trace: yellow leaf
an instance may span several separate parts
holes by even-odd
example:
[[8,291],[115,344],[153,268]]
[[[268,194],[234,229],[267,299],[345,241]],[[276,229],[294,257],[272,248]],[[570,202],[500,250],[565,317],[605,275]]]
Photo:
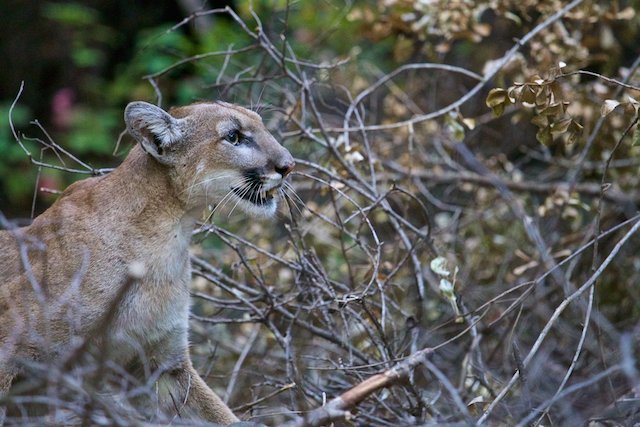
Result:
[[489,108],[493,108],[498,105],[502,104],[508,98],[506,90],[501,88],[493,88],[489,93],[486,99],[486,104]]
[[492,109],[495,116],[500,116],[504,111],[505,107],[511,104],[508,94],[506,90],[501,88],[493,88],[489,93],[485,101],[487,106]]

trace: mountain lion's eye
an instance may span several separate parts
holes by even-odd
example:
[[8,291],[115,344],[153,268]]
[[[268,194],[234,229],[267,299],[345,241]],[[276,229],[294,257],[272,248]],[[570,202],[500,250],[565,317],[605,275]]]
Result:
[[226,140],[234,145],[238,145],[241,141],[241,135],[239,131],[237,130],[231,130],[225,137]]

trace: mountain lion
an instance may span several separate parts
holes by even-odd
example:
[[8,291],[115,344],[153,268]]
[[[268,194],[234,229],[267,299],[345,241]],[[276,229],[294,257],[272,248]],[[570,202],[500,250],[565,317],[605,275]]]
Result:
[[266,129],[259,115],[241,107],[223,102],[199,103],[166,111],[145,102],[133,102],[127,106],[124,116],[128,131],[138,142],[121,165],[107,175],[82,180],[71,185],[51,207],[26,227],[0,231],[0,408],[0,425],[5,414],[6,395],[14,393],[15,381],[39,363],[54,363],[64,373],[77,366],[93,366],[88,375],[99,384],[105,367],[119,366],[132,377],[144,372],[144,380],[153,384],[146,398],[154,403],[151,407],[165,415],[225,424],[235,423],[239,420],[193,369],[188,350],[188,335],[190,267],[189,248],[192,232],[205,207],[229,200],[253,216],[268,217],[275,213],[283,180],[294,167],[293,157]]

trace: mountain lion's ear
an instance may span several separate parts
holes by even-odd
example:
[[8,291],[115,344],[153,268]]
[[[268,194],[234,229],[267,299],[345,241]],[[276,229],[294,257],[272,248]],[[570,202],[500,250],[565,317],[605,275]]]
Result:
[[154,105],[140,101],[136,101],[128,104],[125,110],[124,117],[128,131],[142,146],[145,151],[161,163],[166,164],[172,164],[172,151],[182,138],[182,119],[176,119],[160,108]]

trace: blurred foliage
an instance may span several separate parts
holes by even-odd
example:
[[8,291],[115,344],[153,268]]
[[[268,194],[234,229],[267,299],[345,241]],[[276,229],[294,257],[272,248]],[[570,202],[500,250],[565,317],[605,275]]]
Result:
[[[48,41],[60,46],[61,52],[57,59],[74,76],[73,80],[61,82],[61,87],[34,87],[27,70],[21,78],[25,81],[25,95],[42,91],[53,94],[50,99],[37,99],[35,109],[45,116],[37,116],[54,138],[89,163],[97,162],[104,166],[117,163],[109,155],[115,148],[115,136],[123,130],[122,111],[127,102],[138,99],[153,101],[156,95],[153,88],[141,77],[161,72],[179,60],[203,53],[247,46],[251,42],[244,31],[238,31],[235,23],[227,17],[215,17],[215,23],[205,31],[196,31],[193,25],[170,31],[176,21],[167,16],[136,29],[130,38],[125,39],[116,16],[126,12],[130,2],[117,2],[119,13],[110,17],[106,1],[57,1],[53,2],[36,2],[35,10],[41,22],[55,33],[63,32],[64,36]],[[341,41],[353,35],[358,25],[343,19],[349,6],[324,3],[318,14],[318,5],[301,3],[294,6],[289,25],[296,33],[292,47],[304,57],[314,51],[314,45],[322,45],[323,52],[318,55],[329,59],[337,55],[346,55],[351,47]],[[225,60],[223,55],[189,63],[184,67],[169,72],[161,85],[165,105],[181,105],[201,99],[216,99],[221,90],[213,87]],[[7,205],[6,201],[29,200],[34,188],[33,175],[7,176],[9,170],[24,162],[22,153],[6,126],[0,128],[0,144],[12,147],[0,170],[0,204],[8,212],[25,215],[29,212],[22,203]],[[240,64],[236,59],[225,65],[227,74],[240,77],[250,71],[247,67],[258,67],[259,56],[248,53]],[[272,1],[254,3],[255,10],[266,23],[280,14],[287,2],[275,7]],[[14,120],[20,131],[28,128],[25,118],[35,116],[25,114],[24,98]],[[250,2],[239,2],[238,11],[243,18],[250,18]],[[20,82],[14,81],[13,93],[2,94],[7,105],[12,102]],[[6,3],[5,20],[22,17]],[[78,177],[67,175],[62,182],[52,181],[59,190]],[[113,56],[123,44],[130,45],[130,51],[113,61]],[[19,39],[22,34],[13,32],[3,38]],[[25,22],[21,32],[30,32],[32,24]],[[140,11],[156,7],[152,3],[142,6]],[[175,10],[161,3],[160,10]],[[7,119],[6,109],[2,109],[4,123]],[[381,51],[376,56],[384,58],[386,51]],[[31,43],[45,43],[41,38]],[[26,45],[22,49],[29,50],[32,46]],[[52,171],[44,170],[45,176]]]
[[[20,165],[24,165],[25,159],[25,153],[16,142],[11,132],[10,128],[9,117],[10,103],[0,105],[0,130],[0,153],[2,153],[2,160],[0,163],[0,181],[3,185],[2,191],[6,194],[6,200],[10,200],[17,205],[27,206],[26,201],[33,189],[25,175],[20,173],[16,173],[16,168]],[[30,114],[27,108],[19,106],[13,110],[12,118],[14,126],[19,128],[24,127],[28,124]]]

